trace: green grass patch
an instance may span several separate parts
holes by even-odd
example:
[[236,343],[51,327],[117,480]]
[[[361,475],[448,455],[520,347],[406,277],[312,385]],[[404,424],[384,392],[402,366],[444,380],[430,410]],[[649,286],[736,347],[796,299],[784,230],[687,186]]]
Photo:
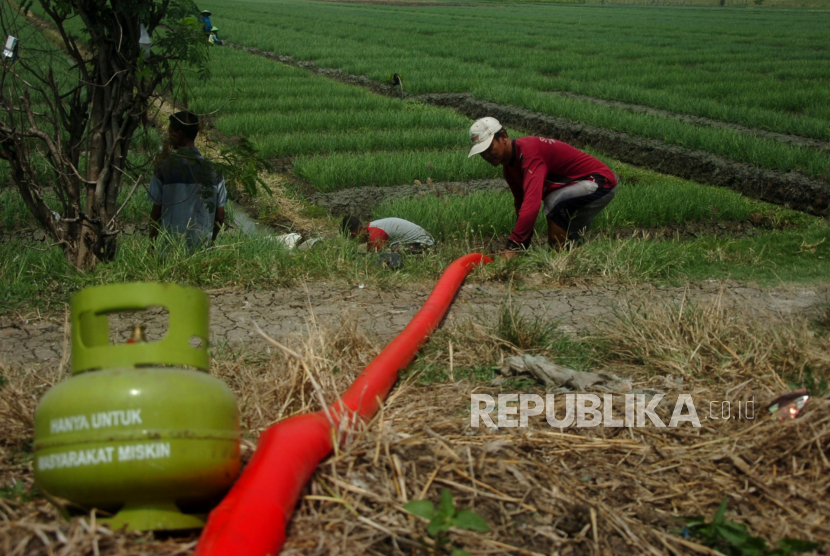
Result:
[[0,497],[15,503],[22,503],[31,501],[39,495],[36,485],[29,486],[21,480],[16,480],[14,483],[7,486],[0,487]]
[[[36,222],[14,184],[10,184],[7,188],[0,189],[0,229],[13,230],[30,226],[36,225]],[[139,186],[131,196],[132,187],[123,186],[119,192],[118,201],[119,209],[123,204],[123,209],[119,215],[119,221],[122,225],[126,223],[140,223],[148,218],[151,206],[146,199],[146,189]],[[53,190],[45,190],[43,196],[48,206],[54,211],[60,212],[62,207],[60,201]],[[84,206],[85,193],[82,194],[80,206]]]
[[[404,269],[390,272],[376,264],[376,256],[360,253],[355,243],[339,238],[327,240],[308,252],[288,252],[269,239],[224,232],[214,248],[192,254],[181,248],[150,250],[146,236],[136,235],[123,237],[115,261],[81,274],[68,265],[58,246],[37,251],[14,241],[0,245],[0,305],[3,311],[45,309],[67,302],[70,294],[87,286],[120,282],[143,281],[172,282],[204,288],[235,287],[251,290],[289,286],[304,280],[342,280],[394,291],[420,281],[435,282],[450,262],[473,250],[465,241],[442,242],[427,255],[404,255]],[[807,283],[825,281],[830,269],[830,228],[820,221],[798,230],[772,231],[739,240],[710,237],[691,242],[679,241],[617,240],[598,238],[569,252],[555,253],[545,248],[533,249],[523,257],[506,261],[500,259],[471,275],[470,282],[514,280],[518,284],[533,272],[542,277],[543,283],[558,284],[588,279],[606,280],[611,283],[651,283],[680,284],[688,280],[745,280],[771,286],[782,282]]]
[[550,321],[543,317],[526,315],[522,313],[522,306],[515,303],[509,294],[499,309],[496,327],[496,334],[505,341],[523,350],[547,347],[553,340],[558,323]]
[[718,279],[725,277],[734,280],[756,281],[763,284],[779,284],[783,282],[815,282],[826,281],[830,256],[830,231],[826,223],[821,222],[802,230],[765,233],[761,237],[729,240],[717,240],[713,238],[702,238],[691,244],[680,267],[685,277],[691,280]]

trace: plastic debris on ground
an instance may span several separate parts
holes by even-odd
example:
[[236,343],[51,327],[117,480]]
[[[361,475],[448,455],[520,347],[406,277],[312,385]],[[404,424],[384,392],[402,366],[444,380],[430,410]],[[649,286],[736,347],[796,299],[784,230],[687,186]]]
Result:
[[619,392],[629,392],[632,388],[630,380],[621,378],[609,373],[601,372],[582,372],[567,368],[554,363],[542,356],[525,355],[521,356],[507,357],[499,370],[505,376],[497,378],[492,382],[496,385],[500,384],[508,377],[516,377],[522,375],[529,375],[546,386],[549,390],[556,389],[563,391],[581,391],[590,388],[596,388]]
[[810,398],[805,387],[798,390],[785,394],[775,399],[767,408],[779,421],[791,420],[796,418],[809,400]]
[[18,60],[18,48],[19,40],[15,37],[9,35],[5,44],[5,47],[3,52],[3,56],[10,59],[13,62]]
[[300,251],[310,250],[313,246],[323,241],[323,238],[318,237],[309,239],[303,242],[301,234],[297,233],[289,233],[276,236],[268,235],[269,239],[279,242],[288,250],[292,250],[296,249]]
[[396,253],[380,253],[376,261],[376,264],[382,267],[392,270],[397,270],[402,269],[404,265],[403,260],[400,254]]
[[311,238],[302,243],[298,248],[298,250],[303,251],[309,250],[315,245],[323,241],[323,238],[316,237],[318,238]]
[[289,250],[293,250],[299,244],[302,239],[301,234],[297,233],[290,233],[277,236],[268,236],[272,239],[282,244],[285,248]]

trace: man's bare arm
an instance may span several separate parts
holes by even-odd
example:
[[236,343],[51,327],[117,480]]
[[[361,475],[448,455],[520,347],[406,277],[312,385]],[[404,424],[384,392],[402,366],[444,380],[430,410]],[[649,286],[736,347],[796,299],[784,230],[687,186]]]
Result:
[[218,207],[215,214],[214,227],[213,225],[212,241],[215,242],[221,227],[225,226],[224,225],[225,219],[225,207]]
[[149,238],[152,243],[158,235],[160,226],[162,211],[162,206],[160,205],[154,204],[152,209],[150,215],[151,222],[150,223]]

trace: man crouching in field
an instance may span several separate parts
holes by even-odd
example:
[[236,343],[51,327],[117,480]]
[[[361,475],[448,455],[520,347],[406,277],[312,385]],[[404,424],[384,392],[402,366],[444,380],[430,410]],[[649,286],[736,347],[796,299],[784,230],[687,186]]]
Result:
[[191,251],[214,242],[224,222],[227,196],[224,180],[202,156],[194,145],[199,129],[198,116],[184,110],[170,116],[169,135],[169,145],[176,150],[161,162],[155,172],[149,186],[147,198],[152,203],[150,237],[151,242],[157,237],[160,228],[172,234],[184,236]]
[[418,225],[403,219],[391,217],[363,223],[356,217],[346,216],[341,223],[341,231],[363,242],[367,242],[370,249],[379,251],[386,245],[393,249],[398,248],[404,248],[411,252],[420,252],[434,245],[434,240],[428,232]]
[[604,164],[595,158],[565,143],[551,139],[536,137],[527,137],[511,140],[496,118],[486,117],[476,121],[470,128],[470,138],[473,145],[468,157],[479,154],[493,166],[502,165],[504,176],[514,197],[514,204],[517,215],[516,225],[501,256],[509,259],[530,246],[536,220],[542,206],[548,222],[548,242],[551,247],[559,249],[568,241],[579,241],[595,217],[614,198],[617,176]]

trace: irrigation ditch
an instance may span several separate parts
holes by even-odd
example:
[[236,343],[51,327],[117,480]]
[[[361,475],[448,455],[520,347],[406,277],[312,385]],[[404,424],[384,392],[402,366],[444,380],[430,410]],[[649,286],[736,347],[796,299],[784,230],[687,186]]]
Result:
[[[591,147],[626,163],[701,183],[729,188],[749,197],[819,216],[830,216],[830,183],[793,172],[782,173],[739,162],[703,151],[688,149],[656,140],[636,137],[629,134],[588,125],[527,110],[474,98],[468,93],[442,93],[419,95],[404,94],[392,85],[374,81],[365,76],[345,74],[337,68],[319,68],[313,62],[295,60],[291,56],[279,55],[251,47],[228,43],[230,47],[296,67],[345,83],[362,86],[377,94],[411,99],[431,105],[448,107],[472,119],[492,115],[505,125],[530,134],[554,137],[580,148]],[[312,195],[312,201],[338,212],[365,202],[375,204],[393,193],[377,195],[377,190],[394,188],[373,188],[364,194],[334,193]],[[815,142],[823,149],[829,148],[826,143],[798,137],[751,129],[752,133],[803,145]],[[714,125],[707,119],[696,118],[694,124]],[[290,171],[290,163],[283,160],[279,167]],[[741,127],[719,122],[720,125],[743,131]],[[629,105],[630,110],[642,110],[646,108]],[[352,201],[350,195],[356,195],[360,201]]]

